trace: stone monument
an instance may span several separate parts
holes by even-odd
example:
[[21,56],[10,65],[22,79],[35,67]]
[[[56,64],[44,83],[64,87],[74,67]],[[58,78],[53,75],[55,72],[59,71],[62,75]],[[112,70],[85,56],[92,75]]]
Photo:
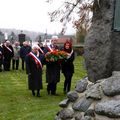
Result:
[[[85,40],[85,54],[84,54],[87,72],[88,72],[88,77],[90,81],[95,82],[100,79],[110,77],[113,71],[119,71],[120,69],[120,32],[117,32],[115,30],[117,25],[120,25],[120,21],[118,24],[117,22],[120,18],[119,14],[116,15],[115,13],[120,12],[120,10],[118,11],[117,11],[117,7],[119,7],[120,8],[120,1],[116,0],[99,0],[99,2],[98,4],[98,0],[95,0],[94,6],[93,19],[91,28]],[[119,6],[117,6],[118,4]],[[120,29],[118,30],[119,31]]]
[[55,119],[56,120],[120,120],[120,0],[94,0],[94,5],[93,22],[90,30],[86,38],[85,43],[85,54],[84,54],[87,72],[88,72],[88,79],[87,77],[83,79],[78,81],[76,85],[75,90],[68,93],[67,94],[67,98],[59,103],[59,105],[62,109],[56,114]]

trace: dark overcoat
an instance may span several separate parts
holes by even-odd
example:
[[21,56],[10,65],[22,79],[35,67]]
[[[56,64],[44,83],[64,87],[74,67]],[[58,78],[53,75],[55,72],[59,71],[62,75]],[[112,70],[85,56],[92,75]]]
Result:
[[30,51],[31,53],[31,47],[29,46],[22,46],[20,49],[20,56],[22,59],[26,59],[25,58]]
[[46,82],[49,83],[56,83],[60,81],[60,64],[57,62],[47,62],[46,65]]
[[28,86],[30,90],[35,90],[42,89],[43,88],[42,81],[42,68],[36,64],[35,60],[30,56],[30,55],[29,53],[26,57],[26,71],[28,75]]
[[11,60],[11,59],[14,55],[14,51],[12,46],[10,44],[8,47],[11,51],[8,50],[5,46],[4,44],[3,47],[3,51],[4,59],[7,60]]
[[72,75],[74,72],[74,66],[73,62],[75,57],[74,56],[74,51],[71,56],[69,57],[71,58],[65,59],[66,60],[62,61],[61,65],[62,71],[62,73],[68,73],[66,74]]
[[[56,62],[47,62],[46,60],[45,64],[46,62],[46,82],[49,83],[56,83],[60,81],[60,65],[58,61]],[[49,51],[47,47],[44,49],[44,53],[50,52]],[[52,46],[56,49],[58,49],[58,46]]]

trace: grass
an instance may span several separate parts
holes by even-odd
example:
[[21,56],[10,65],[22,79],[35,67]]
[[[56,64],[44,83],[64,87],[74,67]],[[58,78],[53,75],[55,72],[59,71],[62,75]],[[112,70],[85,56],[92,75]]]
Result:
[[[45,82],[45,68],[44,66],[43,73],[43,85],[44,87],[42,91],[41,89],[41,93],[42,97],[38,98],[39,97],[34,97],[31,95],[31,91],[28,90],[27,81],[27,76],[25,72],[21,70],[21,68],[20,66],[20,70],[16,71],[11,70],[10,72],[0,72],[0,120],[54,120],[55,114],[61,109],[58,104],[59,104],[59,102],[66,98],[66,95],[63,94],[63,87],[64,77],[61,73],[61,80],[59,84],[58,82],[57,89],[57,93],[61,95],[58,96],[53,96],[47,95],[46,88],[47,84]],[[74,88],[76,84],[76,82],[85,76],[86,76],[86,72],[83,67],[83,62],[84,62],[83,58],[79,56],[78,58],[77,56],[74,62],[75,68],[75,72],[73,76],[72,82],[72,86],[71,90],[74,90]]]

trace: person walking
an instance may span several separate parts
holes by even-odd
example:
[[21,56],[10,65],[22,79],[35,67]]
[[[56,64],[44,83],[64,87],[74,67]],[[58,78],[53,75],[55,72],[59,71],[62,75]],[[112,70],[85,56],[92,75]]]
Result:
[[66,41],[64,45],[63,51],[64,50],[67,54],[68,56],[66,60],[65,58],[64,62],[63,60],[61,64],[62,72],[65,78],[64,85],[64,90],[63,88],[64,93],[66,93],[70,91],[71,87],[71,82],[74,71],[74,63],[73,65],[74,57],[74,52],[72,48],[72,43],[70,41]]
[[[59,65],[58,61],[48,62],[46,60],[46,82],[48,83],[47,88],[48,95],[49,94],[54,95],[59,95],[57,94],[56,94],[57,86],[57,84],[60,80],[60,63]],[[58,49],[58,47],[54,42],[53,40],[52,43],[50,46],[46,46],[44,50],[45,55],[46,54],[53,51]]]
[[[37,56],[38,52],[38,47],[39,46],[35,45],[32,47],[32,51],[26,56],[26,72],[28,75],[28,84],[29,90],[33,91],[32,92],[33,97],[34,96],[37,95],[37,97],[40,97],[40,89],[44,88],[43,87],[42,80],[42,65],[41,60],[39,56]],[[37,91],[37,94],[34,92]]]

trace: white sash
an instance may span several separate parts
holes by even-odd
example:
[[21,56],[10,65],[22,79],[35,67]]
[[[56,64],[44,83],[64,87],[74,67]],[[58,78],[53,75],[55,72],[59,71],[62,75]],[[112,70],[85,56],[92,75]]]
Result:
[[52,50],[51,46],[47,46],[49,51],[49,52],[53,52],[53,48]]
[[43,54],[44,54],[43,50],[39,47],[39,51]]
[[30,51],[29,56],[30,54],[35,61],[37,65],[38,63],[42,69],[42,65],[41,61],[36,57],[38,56],[36,56],[31,52]]
[[5,45],[4,45],[11,53],[13,51],[8,47]]

